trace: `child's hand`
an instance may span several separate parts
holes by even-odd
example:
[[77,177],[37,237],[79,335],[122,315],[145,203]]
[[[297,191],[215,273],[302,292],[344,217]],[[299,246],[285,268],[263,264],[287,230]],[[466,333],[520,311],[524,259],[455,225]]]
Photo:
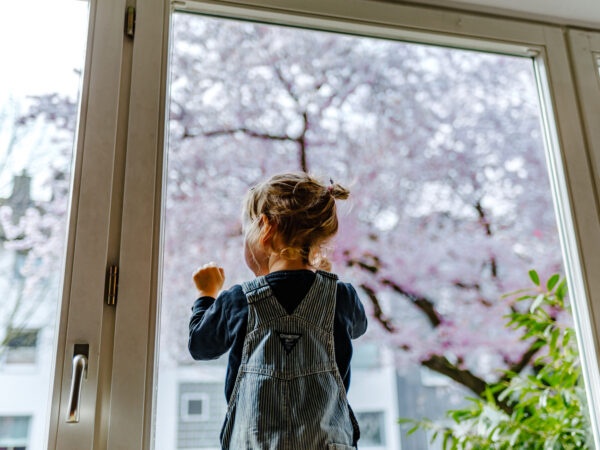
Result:
[[193,281],[201,296],[207,296],[216,298],[224,283],[225,277],[223,268],[217,266],[213,261],[198,268],[193,274]]

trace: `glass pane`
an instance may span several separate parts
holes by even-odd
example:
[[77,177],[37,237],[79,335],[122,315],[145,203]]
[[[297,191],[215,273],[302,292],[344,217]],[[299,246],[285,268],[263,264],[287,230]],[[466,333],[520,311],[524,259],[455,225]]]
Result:
[[[214,260],[225,268],[227,287],[253,277],[243,262],[241,200],[249,187],[277,172],[304,170],[349,186],[352,198],[339,204],[341,226],[331,252],[334,272],[357,288],[370,318],[368,334],[356,341],[349,398],[364,433],[360,448],[418,450],[441,448],[441,440],[431,444],[426,428],[410,435],[397,419],[430,419],[441,426],[453,425],[445,411],[470,406],[468,399],[504,381],[503,371],[511,370],[523,377],[538,372],[554,353],[523,337],[524,329],[508,325],[508,315],[533,311],[551,296],[563,298],[565,286],[551,275],[564,272],[546,164],[533,62],[528,58],[477,52],[175,13],[173,17],[164,251],[155,448],[217,448],[226,407],[223,393],[227,358],[195,363],[187,351],[188,322],[196,293],[190,276],[196,266]],[[206,421],[188,422],[177,413],[183,394],[190,391],[204,395],[210,408]],[[567,308],[541,305],[539,310],[567,329],[572,324]],[[503,294],[534,287],[521,301]],[[548,279],[553,289],[562,289],[557,295],[541,296]],[[510,400],[500,404],[499,416],[518,405]],[[562,350],[575,352],[565,339]],[[585,417],[579,425],[585,433]]]
[[52,382],[55,333],[63,266],[72,159],[88,22],[88,3],[80,0],[54,0],[25,2],[1,2],[0,10],[0,60],[2,64],[0,76],[0,290],[2,297],[0,304],[0,446],[41,450],[46,448],[50,392]]

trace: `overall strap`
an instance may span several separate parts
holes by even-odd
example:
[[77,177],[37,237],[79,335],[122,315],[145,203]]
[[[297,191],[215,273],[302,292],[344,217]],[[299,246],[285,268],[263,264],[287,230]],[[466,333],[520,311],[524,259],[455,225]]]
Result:
[[333,331],[333,327],[336,303],[337,283],[338,278],[335,274],[323,271],[317,271],[315,281],[307,294],[294,313],[294,315],[298,316],[317,325],[326,331]]
[[261,276],[241,284],[244,293],[248,302],[249,309],[247,331],[249,332],[266,322],[287,315],[287,313],[277,300],[264,276]]
[[244,293],[245,294],[249,304],[254,303],[263,299],[271,295],[270,287],[264,276],[260,276],[252,280],[241,283],[241,286]]

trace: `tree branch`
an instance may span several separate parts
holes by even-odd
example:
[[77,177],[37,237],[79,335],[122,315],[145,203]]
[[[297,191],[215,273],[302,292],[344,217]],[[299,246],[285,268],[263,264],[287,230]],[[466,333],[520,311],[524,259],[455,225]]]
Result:
[[514,373],[520,373],[531,361],[534,355],[539,351],[540,345],[544,343],[544,341],[540,339],[536,339],[530,346],[526,352],[522,354],[520,360],[510,365],[505,375],[503,375],[500,381],[506,381],[510,378],[508,374],[511,372]]
[[[438,355],[432,355],[428,359],[421,362],[422,365],[432,370],[442,374],[450,378],[460,384],[466,387],[480,397],[484,398],[486,389],[490,384],[468,370],[462,369],[453,364],[445,357]],[[512,413],[512,407],[505,401],[498,399],[499,393],[494,393],[497,405],[509,415]]]
[[[434,302],[425,297],[412,292],[406,288],[391,280],[386,278],[379,278],[377,282],[392,289],[392,290],[401,295],[409,300],[426,315],[430,323],[433,327],[437,327],[442,321],[442,317],[436,310]],[[373,255],[368,255],[373,260],[371,264],[357,259],[350,259],[346,262],[349,267],[356,266],[375,275],[377,274],[381,266],[379,258]]]
[[292,83],[287,80],[284,76],[282,72],[279,64],[274,64],[273,66],[275,73],[283,86],[284,86],[286,90],[290,96],[296,103],[297,105],[301,104],[299,98],[295,92]]
[[[493,236],[491,225],[487,217],[487,215],[481,204],[481,200],[478,200],[474,206],[474,207],[478,214],[479,218],[479,223],[483,226],[487,236]],[[498,275],[498,270],[496,258],[493,255],[490,259],[490,267],[492,278],[496,279]]]
[[300,166],[302,171],[306,173],[308,172],[308,166],[306,146],[306,133],[308,129],[308,116],[305,110],[302,115],[303,121],[303,129],[297,141],[299,146],[299,160]]
[[442,316],[437,311],[433,302],[427,298],[414,293],[391,280],[385,278],[380,280],[380,283],[391,288],[396,292],[408,299],[419,309],[425,314],[433,327],[437,327],[442,321]]
[[453,284],[455,287],[466,290],[474,290],[479,294],[477,300],[483,305],[487,307],[493,306],[493,302],[486,299],[481,295],[481,287],[479,283],[474,283],[470,284],[459,281],[454,281]]
[[[480,397],[484,397],[487,389],[490,384],[467,369],[463,369],[452,363],[445,357],[441,355],[432,355],[427,359],[421,362],[422,365],[451,379],[467,388]],[[442,317],[435,307],[434,302],[405,288],[399,284],[387,278],[379,278],[377,282],[389,287],[394,291],[408,299],[425,314],[434,328],[442,323]],[[391,319],[385,315],[376,294],[376,290],[365,282],[360,285],[374,307],[373,316],[387,332],[394,333],[398,331]],[[372,259],[372,263],[356,259],[349,259],[346,263],[350,266],[356,266],[376,276],[380,268],[380,261],[376,256],[367,255]],[[536,343],[533,343],[529,350],[523,354],[518,362],[510,366],[509,370],[519,374],[531,360],[537,350]],[[512,414],[512,407],[504,400],[499,400],[499,393],[493,393],[497,405],[508,414]],[[401,350],[409,350],[409,346],[401,346]],[[506,374],[498,382],[506,381]],[[466,288],[474,288],[475,286],[462,285]]]
[[[256,131],[245,127],[240,127],[238,128],[226,129],[210,131],[201,133],[203,136],[210,137],[225,135],[230,135],[238,133],[243,133],[251,137],[269,140],[282,141],[297,142],[297,139],[291,137],[287,135],[275,135],[263,132]],[[201,134],[188,133],[185,137],[195,137]]]
[[308,115],[306,110],[302,106],[299,97],[295,91],[292,83],[286,79],[279,64],[274,64],[274,70],[277,77],[286,90],[289,96],[291,97],[298,107],[298,109],[304,109],[302,113],[303,127],[302,131],[298,137],[294,141],[299,145],[299,162],[300,170],[306,173],[308,169],[306,137],[306,133],[308,129]]
[[[422,365],[449,378],[468,389],[480,397],[484,398],[488,383],[468,370],[460,368],[450,362],[446,357],[439,355],[432,355],[427,359],[421,362]],[[383,312],[375,292],[371,287],[364,283],[359,286],[364,290],[374,306],[373,316],[383,327],[388,333],[393,333],[398,330],[392,322]],[[519,362],[511,367],[511,369],[522,370],[533,355],[530,349]],[[499,394],[494,394],[497,405],[510,415],[512,412],[512,407],[505,401],[498,399]],[[409,345],[404,345],[399,348],[406,351],[410,349]],[[502,377],[499,382],[505,381],[505,377]]]
[[365,292],[371,301],[374,309],[373,314],[376,320],[382,325],[384,329],[390,333],[394,333],[398,330],[393,324],[390,318],[386,317],[382,309],[379,301],[377,297],[374,289],[363,282],[360,286]]

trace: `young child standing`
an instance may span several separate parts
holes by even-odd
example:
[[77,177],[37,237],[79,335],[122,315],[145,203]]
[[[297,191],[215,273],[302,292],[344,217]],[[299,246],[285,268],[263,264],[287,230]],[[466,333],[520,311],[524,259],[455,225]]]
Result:
[[351,341],[366,332],[367,322],[363,307],[353,287],[338,280],[336,275],[322,270],[330,267],[320,247],[334,236],[338,228],[335,199],[347,199],[349,191],[335,182],[327,186],[305,173],[283,173],[255,186],[247,194],[244,207],[245,261],[257,278],[219,293],[224,283],[224,270],[213,263],[205,264],[194,272],[193,279],[200,295],[193,305],[189,333],[189,351],[195,360],[215,359],[230,350],[225,389],[228,409],[221,433],[222,449],[319,450],[346,450],[356,448],[359,432],[358,425],[346,397],[350,381]]

